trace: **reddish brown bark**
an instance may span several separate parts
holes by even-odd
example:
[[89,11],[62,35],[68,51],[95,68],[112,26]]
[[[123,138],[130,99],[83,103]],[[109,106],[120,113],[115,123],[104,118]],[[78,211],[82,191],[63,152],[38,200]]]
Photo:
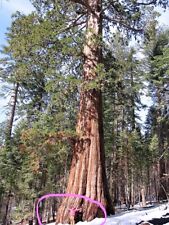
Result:
[[[101,0],[88,0],[88,15],[86,37],[86,42],[84,46],[84,54],[85,60],[83,68],[83,85],[80,96],[80,106],[78,120],[76,129],[78,138],[75,143],[73,151],[74,151],[67,188],[67,193],[81,194],[91,198],[92,199],[100,201],[106,208],[108,213],[113,213],[114,212],[109,195],[106,178],[105,169],[104,149],[103,138],[102,110],[101,91],[97,88],[88,89],[88,83],[94,80],[99,76],[96,71],[97,67],[101,61],[101,48],[98,40],[102,33],[101,20]],[[78,207],[83,204],[83,219],[90,220],[97,216],[104,216],[100,213],[100,209],[95,205],[88,202],[81,202],[83,200],[70,198],[64,200],[57,213],[57,222],[68,222],[68,209],[72,205]]]

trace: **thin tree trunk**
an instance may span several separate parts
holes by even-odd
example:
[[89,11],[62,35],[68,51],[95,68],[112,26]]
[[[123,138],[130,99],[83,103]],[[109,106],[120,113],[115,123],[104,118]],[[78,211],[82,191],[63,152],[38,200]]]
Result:
[[[11,149],[12,145],[11,141],[12,139],[11,134],[12,136],[12,131],[14,119],[16,107],[17,101],[17,97],[18,93],[19,85],[17,82],[15,87],[14,88],[14,92],[12,97],[11,95],[11,108],[12,106],[11,111],[9,117],[8,123],[7,125],[5,141],[6,148],[9,152]],[[5,214],[3,218],[3,225],[5,225],[9,224],[11,210],[10,208],[11,194],[11,190],[10,188],[9,193],[7,198]],[[11,185],[12,187],[12,184]]]
[[[102,99],[101,92],[98,87],[88,89],[88,84],[99,76],[96,71],[97,67],[101,61],[101,49],[99,41],[102,34],[101,15],[101,0],[89,0],[88,3],[89,6],[88,11],[87,30],[86,35],[86,42],[84,46],[84,54],[85,60],[83,68],[83,86],[80,95],[80,106],[78,119],[76,133],[77,131],[78,138],[75,143],[72,162],[69,177],[67,189],[67,193],[72,193],[81,194],[101,202],[106,208],[108,213],[113,213],[114,211],[110,198],[108,190],[105,169],[105,161],[103,139],[102,103]],[[100,209],[97,206],[86,201],[84,203],[79,199],[70,198],[64,200],[57,214],[57,222],[68,222],[68,210],[72,205],[77,207],[83,204],[83,219],[90,221],[97,216],[103,216]]]
[[142,203],[142,207],[145,207],[146,205],[145,192],[145,188],[144,185],[141,189],[141,195]]
[[7,196],[7,199],[5,209],[5,214],[3,218],[2,224],[5,225],[11,224],[10,223],[10,214],[9,216],[10,212],[10,206],[11,196],[11,192],[10,190]]
[[131,170],[131,204],[133,208],[135,203],[135,199],[134,186],[134,176],[133,167]]
[[[38,221],[36,213],[36,206],[38,202],[38,198],[37,197],[34,201],[34,212],[33,213],[34,217],[34,221],[35,225],[38,225],[39,224]],[[42,223],[41,211],[42,210],[39,210],[40,213],[39,216]]]
[[15,113],[17,101],[18,90],[19,88],[19,84],[17,83],[14,89],[14,92],[12,97],[11,98],[11,107],[12,105],[11,111],[8,122],[6,136],[6,142],[10,141],[9,142],[8,145],[10,145],[11,139],[11,137],[13,125]]
[[[131,104],[131,123],[132,131],[136,130],[135,129],[135,102],[133,90],[134,88],[134,80],[133,71],[133,67],[131,64],[130,72],[131,88],[131,94],[130,98]],[[131,54],[130,57],[130,63],[134,62],[133,61],[133,57],[131,53],[129,54]]]

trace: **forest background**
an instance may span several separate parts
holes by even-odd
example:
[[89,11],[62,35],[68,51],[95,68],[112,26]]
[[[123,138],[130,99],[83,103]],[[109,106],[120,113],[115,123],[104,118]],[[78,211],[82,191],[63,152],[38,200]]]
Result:
[[[86,69],[83,49],[85,36],[85,27],[86,12],[81,3],[68,4],[70,2],[54,1],[32,1],[36,11],[26,16],[19,12],[13,15],[12,23],[6,34],[7,43],[2,47],[1,58],[1,72],[2,94],[10,96],[8,105],[6,109],[7,115],[6,120],[1,123],[0,179],[0,197],[1,219],[3,224],[8,224],[10,220],[17,221],[23,218],[34,217],[36,199],[46,193],[63,193],[67,190],[79,193],[81,187],[90,196],[106,204],[109,212],[114,213],[113,205],[124,203],[129,207],[141,201],[143,206],[149,201],[158,201],[168,199],[169,193],[168,179],[169,175],[168,147],[169,143],[168,118],[169,91],[168,80],[169,52],[169,31],[167,27],[160,27],[157,19],[159,14],[154,11],[153,4],[143,4],[142,8],[132,8],[131,2],[137,6],[136,2],[128,1],[124,7],[119,3],[115,6],[105,1],[105,7],[115,10],[116,18],[110,18],[106,13],[105,18],[103,39],[96,39],[94,46],[102,47],[102,61],[97,61],[94,78],[89,81],[84,85],[80,74]],[[81,96],[80,91],[82,83],[84,87],[83,98],[87,98],[88,93],[96,99],[100,99],[99,95],[102,91],[103,115],[98,111],[99,124],[103,124],[104,133],[98,132],[104,139],[104,150],[106,165],[97,155],[82,159],[88,172],[87,160],[91,161],[91,170],[86,182],[92,186],[82,187],[77,185],[84,176],[80,175],[78,181],[74,180],[75,186],[71,186],[70,182],[71,178],[70,167],[73,175],[72,162],[79,148],[76,126]],[[60,200],[49,200],[41,205],[42,219],[48,221],[55,217],[56,208],[60,205]],[[145,124],[141,123],[139,110],[147,110],[146,103],[142,100],[146,92],[152,103],[148,111]],[[100,213],[97,209],[87,204],[83,206],[86,211],[84,217],[90,220]],[[100,170],[105,170],[107,179],[105,188],[102,180],[97,183],[100,175],[90,174],[91,171],[100,168],[99,159],[102,165]],[[59,215],[66,214],[63,202],[58,215],[59,221],[65,220]],[[136,46],[130,46],[130,39],[137,34]],[[81,108],[79,119],[83,120],[83,108]],[[132,10],[136,10],[134,16],[130,14]],[[117,22],[118,14],[123,15]],[[112,21],[114,27],[108,28]],[[138,51],[143,56],[138,58]],[[144,24],[144,32],[140,29]],[[81,129],[83,123],[78,122]],[[130,23],[125,22],[127,17]],[[97,177],[95,182],[92,176]],[[91,11],[89,15],[95,15]],[[83,204],[77,201],[77,205]],[[106,192],[102,197],[102,192]]]

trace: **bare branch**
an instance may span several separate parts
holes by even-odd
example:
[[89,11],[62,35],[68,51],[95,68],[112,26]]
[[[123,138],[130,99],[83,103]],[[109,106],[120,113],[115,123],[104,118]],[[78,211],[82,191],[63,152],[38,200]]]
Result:
[[147,6],[152,4],[156,4],[157,2],[157,0],[153,0],[149,2],[138,2],[134,4],[137,5],[142,5]]
[[70,23],[75,26],[76,26],[77,22],[86,14],[81,14],[80,16],[68,22]]
[[71,24],[64,29],[60,31],[61,32],[59,33],[64,32],[76,26],[78,26],[82,25],[86,23],[86,21],[81,21],[78,23],[76,22]]

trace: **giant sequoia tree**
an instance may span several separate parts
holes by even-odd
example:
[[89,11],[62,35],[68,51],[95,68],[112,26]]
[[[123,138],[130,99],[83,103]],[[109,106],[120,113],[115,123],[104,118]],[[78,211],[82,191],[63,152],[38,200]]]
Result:
[[[99,201],[106,207],[108,213],[113,212],[106,181],[105,176],[103,131],[102,116],[102,99],[100,87],[100,79],[99,79],[102,60],[102,37],[103,25],[113,24],[117,25],[117,28],[123,28],[128,31],[134,32],[141,31],[146,18],[142,18],[144,12],[143,10],[145,6],[152,5],[163,4],[165,7],[168,1],[112,1],[90,0],[87,1],[79,0],[70,1],[80,7],[81,11],[86,13],[86,31],[84,45],[84,58],[82,84],[80,95],[80,106],[76,130],[77,132],[77,137],[74,144],[72,164],[71,166],[67,189],[67,192],[72,193],[82,194]],[[57,217],[57,222],[65,222],[68,214],[68,209],[72,203],[72,202],[78,206],[83,203],[79,200],[74,201],[71,199],[65,199],[59,209]],[[86,202],[83,204],[84,216],[83,214],[84,219],[90,220],[99,214],[99,208]]]
[[[75,142],[73,151],[74,151],[68,184],[67,191],[69,193],[75,193],[82,194],[99,201],[106,206],[109,212],[113,211],[105,177],[104,154],[103,135],[102,112],[101,91],[97,85],[95,88],[89,87],[90,82],[96,80],[98,76],[97,70],[102,58],[100,38],[102,34],[102,16],[101,12],[102,8],[100,0],[95,1],[81,2],[79,3],[84,6],[88,14],[87,18],[86,33],[86,37],[84,47],[84,52],[83,79],[80,96],[80,106],[76,130],[77,132],[77,138]],[[84,205],[85,209],[84,218],[91,219],[98,213],[98,208],[87,202]],[[64,221],[67,216],[68,210],[65,210],[65,202],[67,201],[67,206],[72,203],[72,199],[65,200],[59,210],[58,219],[59,222]],[[77,204],[81,203],[79,200]]]

